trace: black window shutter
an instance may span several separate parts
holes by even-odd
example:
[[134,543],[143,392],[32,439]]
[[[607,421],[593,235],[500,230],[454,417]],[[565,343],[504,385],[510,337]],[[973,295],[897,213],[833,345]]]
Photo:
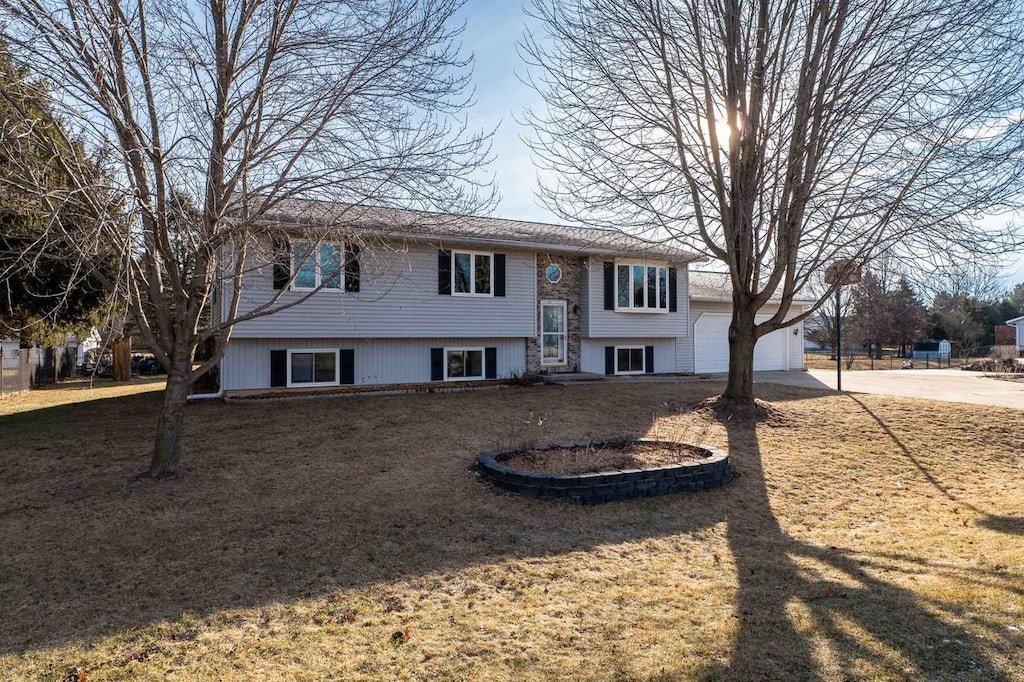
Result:
[[352,292],[356,293],[360,291],[360,260],[359,262],[360,248],[358,244],[346,244],[345,249],[345,259],[344,272],[345,282],[344,284],[346,292]]
[[354,349],[340,349],[340,384],[355,384],[354,373]]
[[645,373],[654,373],[654,345],[644,346],[644,363]]
[[505,254],[494,254],[493,259],[493,294],[497,297],[505,297],[506,293],[506,258]]
[[485,378],[488,379],[497,379],[497,351],[496,347],[485,347],[484,352]]
[[677,268],[671,266],[668,270],[668,300],[669,312],[677,312]]
[[438,293],[444,295],[451,295],[452,259],[451,251],[443,249],[438,249]]
[[431,348],[431,381],[442,381],[444,378],[444,348]]
[[273,238],[273,288],[277,290],[286,288],[291,278],[291,262],[289,243],[287,238]]
[[604,310],[615,310],[616,293],[615,286],[616,279],[615,274],[615,262],[604,262]]
[[270,350],[270,387],[282,387],[287,385],[287,350]]
[[605,375],[611,375],[615,373],[615,346],[605,346]]

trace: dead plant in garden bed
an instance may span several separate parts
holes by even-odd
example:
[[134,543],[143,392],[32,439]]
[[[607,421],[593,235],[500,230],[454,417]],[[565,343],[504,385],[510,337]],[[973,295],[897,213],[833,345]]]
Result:
[[613,471],[623,469],[643,469],[701,460],[707,457],[707,451],[696,446],[685,443],[659,442],[635,442],[631,443],[597,443],[582,447],[535,449],[515,454],[500,461],[506,466],[527,471],[566,474]]

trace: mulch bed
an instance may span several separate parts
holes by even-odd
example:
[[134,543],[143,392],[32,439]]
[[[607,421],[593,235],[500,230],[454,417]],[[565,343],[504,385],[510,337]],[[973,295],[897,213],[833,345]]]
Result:
[[702,460],[707,457],[707,451],[684,443],[673,444],[665,443],[630,443],[623,445],[596,445],[588,447],[579,447],[524,451],[502,459],[501,464],[513,468],[527,471],[560,474],[571,474],[612,471],[624,469],[642,469]]

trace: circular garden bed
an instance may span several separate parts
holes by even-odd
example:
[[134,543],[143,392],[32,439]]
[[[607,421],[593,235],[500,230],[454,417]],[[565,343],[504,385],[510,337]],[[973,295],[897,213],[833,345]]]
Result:
[[708,446],[643,438],[615,438],[596,441],[580,441],[492,451],[481,454],[477,460],[477,468],[484,477],[505,490],[546,499],[563,499],[587,503],[596,503],[638,497],[645,497],[719,487],[731,481],[735,473],[727,454],[718,449]]

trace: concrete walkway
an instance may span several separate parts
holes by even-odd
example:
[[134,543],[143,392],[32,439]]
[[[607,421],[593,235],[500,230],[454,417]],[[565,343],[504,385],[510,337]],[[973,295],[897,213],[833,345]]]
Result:
[[[887,395],[1005,407],[1024,410],[1024,381],[1008,381],[992,378],[979,372],[968,372],[957,369],[844,371],[842,377],[844,391]],[[755,383],[773,383],[821,389],[836,389],[836,374],[834,370],[810,370],[806,372],[755,372]]]

